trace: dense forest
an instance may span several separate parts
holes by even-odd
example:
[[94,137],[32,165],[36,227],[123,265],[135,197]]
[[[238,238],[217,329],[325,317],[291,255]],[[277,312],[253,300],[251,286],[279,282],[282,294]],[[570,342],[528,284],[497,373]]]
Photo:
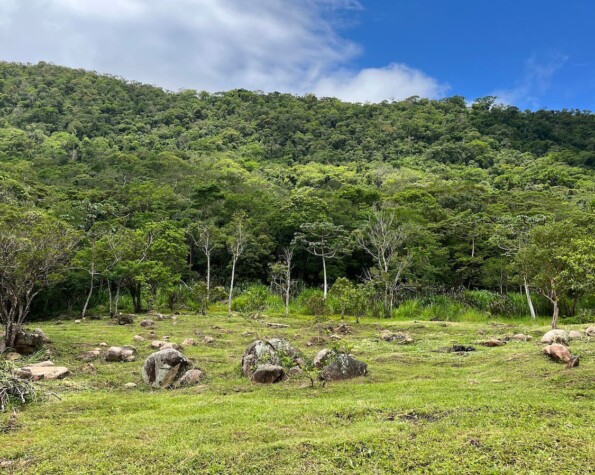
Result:
[[426,311],[428,318],[450,318],[452,312],[484,311],[500,315],[550,315],[578,319],[592,314],[595,303],[595,115],[585,110],[527,111],[498,104],[495,97],[480,98],[469,104],[463,96],[434,100],[419,98],[373,104],[351,104],[331,98],[234,90],[215,94],[190,90],[172,92],[118,78],[41,63],[34,65],[0,63],[0,314],[8,336],[27,319],[67,312],[90,315],[183,306],[203,313],[209,304],[229,305],[229,311],[295,311],[312,314],[331,312],[362,317],[369,314],[390,317],[408,312],[415,318]]

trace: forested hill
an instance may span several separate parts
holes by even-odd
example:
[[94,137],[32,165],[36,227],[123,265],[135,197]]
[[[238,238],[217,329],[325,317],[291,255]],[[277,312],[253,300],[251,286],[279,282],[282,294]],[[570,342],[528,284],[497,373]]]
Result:
[[[585,111],[522,111],[515,107],[497,106],[492,97],[478,99],[469,107],[463,97],[430,100],[414,97],[404,101],[354,105],[334,99],[239,90],[213,94],[188,90],[177,93],[108,76],[41,63],[34,66],[0,62],[0,205],[5,215],[10,211],[37,208],[88,234],[103,226],[138,230],[163,221],[183,230],[196,220],[208,221],[222,231],[222,238],[213,255],[214,281],[225,285],[230,264],[224,231],[238,210],[245,210],[254,240],[238,263],[239,281],[267,281],[270,265],[304,223],[329,222],[351,233],[363,227],[372,209],[389,208],[403,226],[409,225],[411,240],[403,244],[403,252],[412,257],[402,277],[408,288],[518,288],[518,268],[511,267],[512,257],[503,251],[502,239],[510,239],[511,222],[526,216],[563,226],[567,239],[592,232],[595,203],[595,115]],[[354,245],[346,255],[329,263],[330,281],[343,274],[357,281],[374,263],[364,250]],[[312,286],[321,282],[320,264],[312,255],[297,250],[296,275]],[[175,271],[187,282],[204,275],[204,255],[192,248],[189,268]],[[60,287],[84,289],[85,283],[74,274]]]

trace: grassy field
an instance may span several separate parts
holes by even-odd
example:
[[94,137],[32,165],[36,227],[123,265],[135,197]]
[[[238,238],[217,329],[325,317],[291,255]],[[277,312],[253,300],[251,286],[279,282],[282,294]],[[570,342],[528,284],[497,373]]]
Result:
[[[470,323],[370,321],[350,325],[353,333],[341,336],[356,357],[368,363],[368,377],[311,388],[303,375],[272,386],[255,385],[240,375],[239,362],[245,347],[256,337],[284,337],[311,356],[324,346],[306,344],[320,332],[310,317],[293,318],[271,317],[255,320],[240,317],[183,315],[157,323],[156,333],[179,343],[185,338],[215,337],[214,343],[185,348],[184,353],[208,375],[203,384],[190,388],[166,391],[151,390],[140,382],[141,363],[152,352],[147,341],[136,345],[141,356],[134,363],[111,363],[95,360],[96,373],[87,371],[77,356],[105,341],[108,345],[133,344],[132,336],[149,334],[137,324],[119,327],[106,320],[39,324],[53,342],[49,346],[52,360],[73,370],[68,379],[42,383],[59,396],[28,405],[15,415],[0,414],[0,462],[8,473],[71,474],[94,473],[116,474],[207,473],[267,474],[358,473],[557,473],[580,474],[595,473],[595,340],[572,342],[571,351],[581,356],[580,367],[570,370],[543,357],[539,337],[548,329],[545,320],[534,324],[528,321]],[[534,336],[533,342],[512,342],[497,348],[476,347],[477,351],[463,356],[436,350],[456,343],[468,344],[521,332]],[[378,340],[381,329],[409,332],[416,343],[404,346]],[[278,330],[264,325],[272,320],[287,323],[291,328]],[[127,382],[139,383],[136,389],[124,389]],[[572,325],[567,328],[585,329],[586,325]]]

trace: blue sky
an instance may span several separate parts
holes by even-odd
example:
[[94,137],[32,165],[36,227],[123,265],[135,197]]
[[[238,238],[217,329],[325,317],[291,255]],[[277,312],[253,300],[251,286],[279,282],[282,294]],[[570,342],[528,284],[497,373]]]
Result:
[[462,94],[468,99],[496,94],[504,102],[524,108],[562,108],[595,109],[595,1],[591,0],[497,0],[191,0],[0,0],[0,60],[26,62],[44,61],[112,74],[174,90],[187,89],[218,91],[234,88],[316,94],[356,102],[402,99],[414,95],[435,98]]
[[418,68],[450,86],[448,93],[473,98],[495,93],[508,93],[520,107],[531,107],[595,109],[595,2],[587,0],[554,1],[550,0],[493,0],[369,0],[362,3],[366,8],[357,12],[357,21],[347,32],[352,40],[363,45],[364,53],[358,59],[359,65],[368,67],[382,65],[392,61],[402,62]]

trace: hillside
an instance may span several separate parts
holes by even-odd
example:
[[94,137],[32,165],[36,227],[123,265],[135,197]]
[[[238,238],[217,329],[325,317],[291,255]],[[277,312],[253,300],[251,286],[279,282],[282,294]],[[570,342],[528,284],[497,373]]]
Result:
[[[522,274],[536,279],[533,286],[541,294],[539,278],[518,270],[524,265],[503,244],[530,232],[529,220],[559,238],[558,248],[570,248],[594,231],[595,187],[595,115],[586,111],[524,111],[494,104],[493,98],[477,99],[469,108],[462,96],[433,101],[414,97],[405,101],[375,104],[351,104],[332,99],[238,90],[214,94],[190,91],[175,93],[113,77],[41,63],[34,65],[0,63],[0,202],[5,217],[37,209],[79,231],[79,247],[88,248],[108,230],[143,232],[156,224],[171,231],[166,246],[181,245],[175,264],[166,262],[169,281],[151,284],[135,275],[122,284],[122,293],[132,297],[151,286],[163,303],[172,298],[171,286],[180,279],[186,283],[204,279],[206,260],[199,248],[184,236],[191,223],[208,223],[220,238],[212,253],[212,283],[228,287],[230,269],[229,238],[233,233],[233,219],[242,210],[252,237],[236,266],[239,285],[254,282],[269,283],[271,265],[305,223],[330,223],[352,237],[341,258],[327,260],[329,285],[342,275],[357,283],[377,262],[356,242],[373,209],[387,209],[406,236],[398,245],[401,269],[394,301],[463,289],[488,290],[500,294],[519,289]],[[87,292],[88,276],[73,269],[51,284],[34,303],[34,313],[82,308]],[[320,260],[299,246],[294,253],[294,274],[304,286],[321,286],[323,278]],[[589,305],[590,288],[569,285],[559,292],[562,314],[571,316]],[[90,303],[107,305],[105,293]],[[110,281],[107,275],[97,275],[98,285]],[[551,313],[551,302],[543,301],[543,313]]]

